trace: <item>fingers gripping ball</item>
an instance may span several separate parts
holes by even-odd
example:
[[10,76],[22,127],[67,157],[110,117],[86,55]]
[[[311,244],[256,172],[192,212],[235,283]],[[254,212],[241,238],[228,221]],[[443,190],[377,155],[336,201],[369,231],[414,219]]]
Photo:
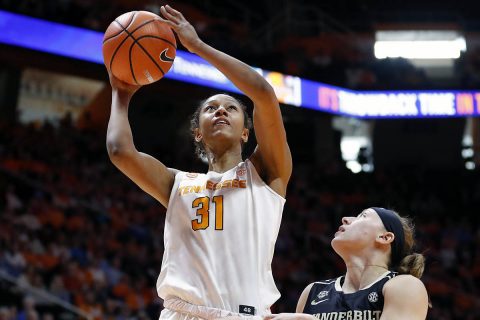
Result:
[[166,23],[160,20],[160,17],[153,13],[145,11],[133,11],[123,14],[118,17],[110,24],[105,33],[103,40],[103,52],[104,62],[107,68],[116,77],[125,82],[136,85],[144,85],[152,83],[162,78],[172,66],[176,53],[176,41],[172,30]]

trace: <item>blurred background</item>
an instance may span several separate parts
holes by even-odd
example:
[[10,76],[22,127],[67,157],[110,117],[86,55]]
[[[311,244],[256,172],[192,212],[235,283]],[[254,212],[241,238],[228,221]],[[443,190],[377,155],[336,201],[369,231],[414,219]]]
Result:
[[[480,319],[480,233],[478,213],[480,202],[480,126],[475,114],[480,114],[480,21],[473,2],[433,1],[321,1],[265,0],[243,3],[232,0],[183,1],[168,3],[183,12],[207,43],[256,67],[351,90],[410,92],[446,92],[456,96],[454,113],[442,113],[446,101],[431,99],[428,106],[437,117],[354,117],[302,107],[301,99],[285,99],[281,107],[295,164],[273,262],[274,277],[282,296],[272,308],[272,312],[292,312],[304,287],[314,281],[338,276],[345,268],[329,245],[342,216],[355,215],[369,206],[386,206],[413,218],[417,226],[417,250],[427,256],[427,267],[423,279],[433,304],[427,319]],[[163,253],[164,209],[114,168],[106,154],[105,135],[110,103],[110,88],[103,64],[30,49],[3,41],[0,45],[0,320],[41,319],[158,319],[163,304],[154,291]],[[158,158],[168,166],[187,171],[205,171],[208,167],[195,157],[189,130],[189,117],[199,102],[218,90],[182,81],[164,79],[141,89],[132,100],[130,118],[137,148]],[[164,1],[51,0],[0,0],[0,12],[17,14],[101,32],[121,13],[133,10],[157,11]],[[443,56],[451,47],[433,50],[426,56],[428,44],[415,55],[415,41],[450,40],[459,52]],[[405,56],[381,50],[381,40],[412,40]],[[0,14],[3,34],[12,28]],[[470,98],[460,103],[457,92],[467,92]],[[44,42],[57,43],[45,34]]]

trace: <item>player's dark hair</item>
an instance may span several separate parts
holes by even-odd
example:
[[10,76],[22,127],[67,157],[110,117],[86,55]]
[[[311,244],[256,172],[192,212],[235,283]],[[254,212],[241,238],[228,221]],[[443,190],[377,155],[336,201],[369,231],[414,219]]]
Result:
[[[195,154],[201,159],[206,157],[206,151],[203,142],[199,142],[195,140],[195,129],[199,128],[199,120],[201,111],[206,102],[211,97],[201,101],[197,107],[190,120],[190,128],[193,139],[194,137],[195,150]],[[250,117],[247,112],[247,108],[242,102],[235,98],[227,94],[223,94],[232,98],[239,106],[242,109],[244,117],[244,128],[251,129],[252,127],[252,121]],[[242,142],[242,152],[243,150],[244,142]]]

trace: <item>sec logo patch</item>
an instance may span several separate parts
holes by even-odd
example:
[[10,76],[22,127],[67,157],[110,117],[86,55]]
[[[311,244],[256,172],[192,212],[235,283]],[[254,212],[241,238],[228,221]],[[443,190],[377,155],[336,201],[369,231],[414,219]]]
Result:
[[371,292],[368,296],[368,298],[369,302],[373,303],[378,301],[378,296],[377,292]]
[[240,168],[242,169],[238,169],[236,172],[237,176],[244,176],[246,173],[246,169],[244,168]]

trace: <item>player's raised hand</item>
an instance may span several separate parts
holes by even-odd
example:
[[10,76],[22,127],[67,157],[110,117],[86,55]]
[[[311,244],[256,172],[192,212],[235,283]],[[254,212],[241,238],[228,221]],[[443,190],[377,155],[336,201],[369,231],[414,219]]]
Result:
[[189,50],[190,52],[195,53],[196,49],[201,43],[201,41],[196,32],[194,28],[184,17],[182,13],[174,9],[168,5],[164,5],[166,6],[161,6],[160,10],[162,15],[165,19],[160,19],[166,23],[174,30],[183,46]]
[[130,96],[134,94],[141,86],[139,85],[133,85],[125,82],[121,80],[116,77],[109,71],[108,74],[109,74],[109,78],[112,89],[112,91],[117,91],[123,93],[129,94]]

